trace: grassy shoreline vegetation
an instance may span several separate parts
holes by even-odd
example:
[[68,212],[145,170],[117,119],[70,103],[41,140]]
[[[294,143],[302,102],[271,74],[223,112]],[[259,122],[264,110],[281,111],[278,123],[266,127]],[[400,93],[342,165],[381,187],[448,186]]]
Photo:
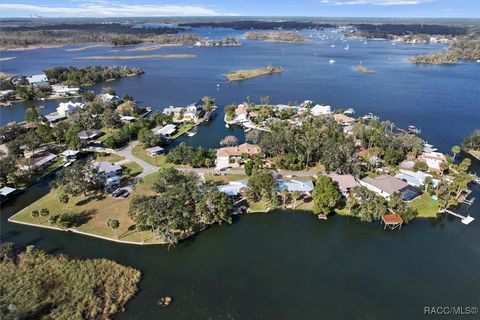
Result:
[[245,33],[245,38],[249,40],[259,40],[277,42],[283,42],[302,43],[306,43],[307,39],[301,35],[293,31],[272,31],[268,32],[264,31],[254,31]]
[[284,71],[283,67],[278,67],[269,66],[265,67],[256,69],[246,69],[234,71],[224,75],[229,82],[240,81],[269,74],[276,73],[280,73]]
[[196,58],[196,55],[190,54],[156,54],[152,55],[144,55],[122,56],[97,56],[81,57],[77,57],[73,59],[80,60],[123,60],[146,59],[179,59],[192,58]]
[[2,294],[0,301],[0,313],[7,319],[108,319],[113,315],[123,311],[127,302],[132,299],[137,291],[141,276],[140,271],[127,267],[106,259],[71,259],[64,255],[50,255],[29,245],[24,252],[16,252],[10,244],[3,244],[0,249],[1,253],[0,262],[0,272],[2,276],[0,282],[0,290]]
[[369,67],[363,66],[359,66],[355,67],[355,69],[358,73],[359,72],[369,74],[375,74],[378,73],[374,70],[367,68]]

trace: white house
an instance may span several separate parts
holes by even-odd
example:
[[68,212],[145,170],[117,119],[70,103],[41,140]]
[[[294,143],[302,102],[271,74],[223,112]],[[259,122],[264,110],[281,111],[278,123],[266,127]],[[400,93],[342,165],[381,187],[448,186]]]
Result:
[[66,102],[63,102],[58,105],[60,106],[56,108],[58,115],[63,116],[68,116],[78,109],[79,108],[83,108],[84,104],[80,102],[75,102],[70,101]]
[[290,192],[299,192],[305,194],[309,194],[313,191],[314,187],[313,182],[310,180],[306,181],[288,180],[278,180],[276,185],[277,189],[277,190],[281,191],[286,190]]
[[53,93],[60,96],[64,96],[68,94],[78,94],[80,88],[74,87],[71,88],[65,85],[57,84],[51,86]]
[[44,85],[48,84],[48,79],[46,75],[44,74],[40,74],[38,75],[33,75],[31,76],[26,78],[30,85],[35,85],[39,86],[40,85]]
[[447,162],[446,156],[442,153],[438,152],[424,152],[417,158],[421,161],[426,163],[429,171],[440,172],[442,172],[441,164]]
[[219,191],[224,193],[228,196],[238,196],[243,188],[248,188],[248,181],[246,180],[241,180],[237,181],[232,181],[225,185],[221,185],[217,186],[217,187]]
[[76,150],[65,150],[60,154],[64,161],[71,161],[76,160],[78,155],[80,151]]
[[331,106],[327,105],[322,105],[316,104],[311,110],[311,114],[315,116],[319,116],[332,114],[331,113]]
[[164,148],[158,146],[154,147],[145,149],[149,156],[153,157],[157,155],[165,153],[164,152]]
[[107,179],[112,177],[119,176],[122,174],[122,168],[120,165],[111,163],[106,161],[102,162],[99,162],[95,164],[101,174],[102,172]]
[[121,100],[118,96],[106,93],[104,94],[99,94],[97,97],[104,103],[111,103],[116,104],[120,102]]
[[164,137],[168,137],[173,134],[176,130],[176,126],[172,124],[168,124],[163,127],[155,129],[153,129],[154,134],[159,135],[163,135]]
[[436,187],[440,181],[437,179],[433,179],[432,175],[419,171],[415,172],[409,170],[402,169],[398,170],[400,171],[395,177],[406,182],[410,185],[415,187],[419,187],[424,185],[425,183],[425,179],[428,177],[432,178],[432,181],[433,187]]
[[234,121],[238,123],[245,122],[249,121],[247,106],[244,104],[239,104],[235,110],[235,116]]

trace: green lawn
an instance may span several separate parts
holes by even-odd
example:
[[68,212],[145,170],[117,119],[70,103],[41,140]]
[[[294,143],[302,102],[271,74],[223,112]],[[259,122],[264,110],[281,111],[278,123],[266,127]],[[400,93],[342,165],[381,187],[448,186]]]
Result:
[[[132,178],[142,173],[143,171],[142,167],[136,163],[131,161],[130,162],[124,163],[121,165],[124,169],[124,173],[123,176],[128,178]],[[126,167],[126,171],[125,169]]]
[[216,176],[212,174],[208,173],[206,174],[205,175],[205,181],[209,184],[227,184],[232,181],[237,181],[249,178],[246,175],[242,174],[229,174],[220,176]]
[[152,157],[148,155],[146,151],[142,145],[138,145],[133,148],[132,153],[134,156],[152,165],[159,167],[173,167],[173,164],[169,163],[166,162],[166,155],[163,154]]
[[124,160],[124,159],[125,158],[115,154],[107,154],[99,153],[95,153],[95,159],[97,162],[101,162],[105,161],[113,163]]
[[266,205],[263,201],[257,201],[259,202],[250,203],[248,207],[248,212],[255,213],[264,213],[269,211],[269,210]]
[[188,123],[184,123],[180,125],[180,126],[177,130],[175,134],[170,137],[172,140],[177,138],[185,133],[189,131],[196,126],[196,124]]
[[430,194],[425,193],[419,197],[411,202],[412,207],[416,208],[418,211],[418,217],[427,218],[436,218],[438,212],[440,208],[438,201],[436,202],[432,201]]
[[[77,212],[88,212],[90,216],[89,220],[84,224],[76,228],[76,230],[109,238],[116,239],[113,231],[106,225],[109,218],[117,219],[120,223],[118,230],[119,240],[141,242],[141,234],[135,230],[134,222],[128,216],[128,212],[129,204],[134,195],[140,195],[153,194],[151,187],[155,179],[157,172],[144,178],[143,181],[136,186],[128,198],[113,198],[108,195],[90,195],[71,198],[67,204],[62,203],[58,200],[59,190],[53,190],[49,193],[32,204],[11,217],[11,220],[47,226],[51,226],[47,217],[32,218],[31,213],[34,210],[49,209],[51,216],[68,211]],[[145,243],[159,243],[159,241],[152,239],[150,232],[144,232],[144,237]]]

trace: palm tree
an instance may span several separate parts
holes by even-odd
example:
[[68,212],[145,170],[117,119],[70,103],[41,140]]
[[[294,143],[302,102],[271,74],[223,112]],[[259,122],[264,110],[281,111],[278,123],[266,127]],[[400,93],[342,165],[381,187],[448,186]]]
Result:
[[37,221],[40,225],[39,215],[39,211],[38,210],[34,210],[32,211],[31,212],[31,216],[37,219]]
[[154,232],[154,221],[153,217],[149,216],[147,219],[147,225],[151,227],[152,231],[152,235]]
[[45,217],[47,217],[49,214],[49,210],[46,208],[42,208],[40,211],[40,216]]
[[18,178],[16,174],[15,173],[11,173],[7,175],[7,180],[11,183],[13,183],[14,187],[17,188],[16,182],[17,184],[17,178]]
[[460,153],[461,150],[459,146],[453,146],[451,150],[454,156],[452,157],[455,159],[457,154]]
[[118,229],[120,224],[118,220],[114,219],[108,219],[107,224],[114,232],[115,235],[118,240],[118,236],[117,229]]
[[291,194],[292,200],[294,201],[293,208],[294,210],[296,207],[297,200],[299,200],[301,195],[299,191],[293,191]]
[[290,197],[290,194],[288,190],[286,189],[285,189],[281,191],[281,196],[282,200],[283,208],[286,208],[286,203]]
[[59,195],[59,201],[65,204],[66,205],[69,201],[69,196],[65,193],[61,192]]

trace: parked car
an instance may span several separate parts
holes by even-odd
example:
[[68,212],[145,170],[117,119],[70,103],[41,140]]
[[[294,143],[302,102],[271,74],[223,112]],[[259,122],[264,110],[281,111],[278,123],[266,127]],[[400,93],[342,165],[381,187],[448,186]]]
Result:
[[125,198],[129,196],[130,194],[131,193],[127,190],[123,189],[116,189],[116,190],[112,192],[112,196],[115,198],[121,197]]

